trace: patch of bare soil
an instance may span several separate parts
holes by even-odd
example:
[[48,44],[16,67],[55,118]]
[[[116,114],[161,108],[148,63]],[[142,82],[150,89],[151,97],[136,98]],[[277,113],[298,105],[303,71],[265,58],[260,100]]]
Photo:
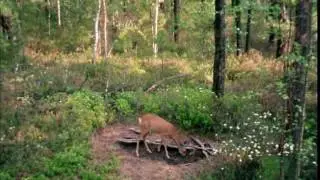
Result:
[[[136,128],[134,125],[115,124],[99,130],[96,134],[92,136],[92,152],[94,157],[94,161],[101,163],[107,161],[111,154],[117,155],[121,162],[120,169],[121,179],[144,180],[162,180],[175,179],[173,180],[185,179],[188,177],[198,175],[201,171],[212,170],[216,167],[226,162],[227,158],[220,155],[213,156],[207,159],[201,154],[187,155],[186,157],[182,157],[175,149],[168,149],[171,159],[166,159],[166,158],[163,146],[161,147],[161,151],[157,153],[156,146],[149,145],[153,153],[149,154],[146,150],[143,144],[140,144],[140,157],[136,157],[135,150],[137,144],[132,144],[124,145],[117,142],[117,139],[125,135],[129,130],[129,128]],[[154,137],[148,136],[147,139]]]

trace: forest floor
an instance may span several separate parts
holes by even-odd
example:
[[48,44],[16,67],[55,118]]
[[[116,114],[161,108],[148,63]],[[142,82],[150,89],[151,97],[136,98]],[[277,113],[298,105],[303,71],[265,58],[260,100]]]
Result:
[[130,128],[136,128],[136,126],[127,124],[116,123],[99,130],[93,135],[91,140],[92,144],[92,152],[95,162],[102,163],[110,158],[111,154],[117,156],[120,160],[120,172],[121,179],[144,180],[155,179],[159,180],[166,179],[173,179],[177,180],[197,176],[200,172],[211,170],[222,165],[228,161],[228,157],[220,155],[213,156],[208,159],[198,154],[183,157],[173,150],[168,149],[171,159],[166,159],[163,147],[160,152],[156,152],[156,147],[149,145],[153,153],[149,154],[145,149],[144,145],[140,145],[140,157],[137,157],[135,153],[136,144],[124,145],[117,142],[117,139],[128,132]]

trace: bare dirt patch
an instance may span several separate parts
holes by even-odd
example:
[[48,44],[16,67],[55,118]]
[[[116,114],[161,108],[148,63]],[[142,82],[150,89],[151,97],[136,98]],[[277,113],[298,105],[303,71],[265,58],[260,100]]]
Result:
[[120,171],[122,179],[143,180],[147,180],[151,179],[155,180],[170,179],[176,179],[174,180],[184,179],[191,176],[195,176],[201,172],[201,171],[212,170],[216,167],[221,165],[226,162],[228,158],[218,155],[209,158],[208,160],[200,154],[190,155],[183,158],[176,150],[168,149],[171,158],[170,160],[166,159],[163,147],[163,145],[160,152],[156,152],[156,147],[149,145],[153,153],[149,154],[145,149],[144,145],[141,144],[140,149],[140,157],[136,157],[135,150],[135,144],[128,145],[124,145],[117,143],[117,139],[128,133],[128,128],[136,128],[132,125],[120,124],[115,124],[99,130],[96,134],[92,136],[92,152],[94,157],[94,161],[101,163],[107,161],[112,153],[115,155],[121,160]]

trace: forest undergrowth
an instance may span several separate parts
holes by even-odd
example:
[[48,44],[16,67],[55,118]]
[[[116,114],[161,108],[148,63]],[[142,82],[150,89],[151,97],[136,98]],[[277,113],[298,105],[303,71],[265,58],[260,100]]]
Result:
[[[259,52],[253,50],[247,55],[243,55],[239,57],[229,56],[227,61],[226,84],[226,92],[223,98],[215,98],[210,89],[212,82],[212,71],[211,60],[199,62],[191,59],[140,59],[117,57],[111,57],[106,63],[102,60],[96,64],[88,63],[86,54],[58,55],[41,55],[29,52],[28,59],[13,71],[3,72],[1,96],[2,103],[7,105],[1,107],[1,131],[0,138],[1,151],[0,164],[1,168],[0,179],[11,179],[18,178],[29,179],[66,178],[99,179],[120,177],[119,168],[121,161],[115,156],[102,164],[93,162],[90,150],[90,136],[98,129],[108,126],[115,122],[134,124],[140,109],[160,115],[188,132],[197,133],[202,136],[211,138],[221,143],[222,147],[218,152],[234,159],[234,163],[222,166],[212,173],[208,172],[196,178],[205,179],[220,179],[219,177],[232,177],[240,173],[242,178],[251,177],[260,177],[264,179],[279,176],[278,168],[280,159],[276,151],[280,134],[282,114],[282,102],[281,86],[282,64],[274,59],[263,58]],[[310,71],[307,98],[307,115],[304,149],[303,177],[312,177],[316,169],[315,162],[316,76],[316,72]],[[288,142],[285,146],[285,152],[288,156],[292,151],[292,143]],[[150,87],[160,81],[159,85],[150,92],[146,92]]]

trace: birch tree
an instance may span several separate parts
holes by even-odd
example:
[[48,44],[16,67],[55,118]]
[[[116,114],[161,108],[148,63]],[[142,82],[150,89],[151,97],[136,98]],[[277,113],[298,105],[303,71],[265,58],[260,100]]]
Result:
[[94,50],[93,54],[93,58],[92,63],[94,64],[96,61],[98,56],[99,56],[98,52],[99,36],[100,32],[99,31],[99,21],[100,17],[99,19],[101,8],[101,2],[102,1],[98,0],[98,9],[96,15],[94,26],[94,31],[95,37],[94,35],[95,41],[93,49]]
[[155,58],[157,58],[158,50],[157,38],[158,30],[158,23],[159,7],[159,0],[155,0],[154,10],[153,21],[152,31],[153,33],[153,53]]
[[103,23],[104,27],[103,25],[104,37],[104,56],[105,60],[107,60],[108,54],[108,41],[107,37],[108,33],[107,26],[108,21],[107,14],[106,4],[105,0],[102,0],[104,12],[104,25]]
[[58,23],[59,28],[61,25],[61,19],[60,6],[60,0],[57,0],[57,9]]

